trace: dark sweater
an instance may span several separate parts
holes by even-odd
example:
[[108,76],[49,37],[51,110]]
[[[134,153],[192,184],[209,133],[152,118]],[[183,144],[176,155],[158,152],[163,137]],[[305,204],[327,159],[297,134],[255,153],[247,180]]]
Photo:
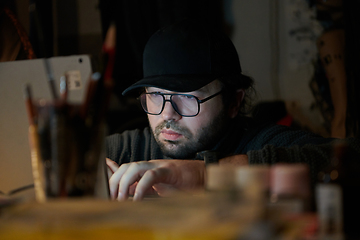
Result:
[[[238,124],[231,126],[214,148],[209,150],[214,150],[221,153],[223,157],[236,154],[247,154],[249,159],[249,164],[272,164],[281,162],[290,163],[307,163],[310,168],[310,173],[313,184],[315,180],[318,172],[329,164],[332,153],[333,142],[337,139],[324,138],[306,131],[292,129],[288,127],[277,125],[266,125],[258,126],[253,123],[251,119],[244,119]],[[126,131],[121,134],[115,134],[108,137],[106,147],[107,157],[120,164],[137,161],[147,161],[153,159],[169,159],[163,155],[149,128],[142,130],[138,130]],[[350,141],[353,150],[360,156],[360,148],[358,143],[354,139]]]

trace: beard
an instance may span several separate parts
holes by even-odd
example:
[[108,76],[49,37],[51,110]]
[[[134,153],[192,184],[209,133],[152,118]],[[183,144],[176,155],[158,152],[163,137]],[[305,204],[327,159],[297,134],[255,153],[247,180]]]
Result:
[[[177,122],[171,121],[165,121],[157,126],[153,132],[154,137],[160,148],[163,154],[168,157],[175,159],[193,159],[196,155],[196,153],[202,151],[207,150],[211,150],[220,139],[226,130],[226,126],[228,126],[229,118],[224,109],[206,126],[204,126],[199,129],[196,134],[191,133],[189,129],[185,127],[179,126]],[[160,141],[159,136],[163,128],[171,129],[183,135],[184,139],[180,141],[175,140],[175,141],[164,139],[166,140]]]

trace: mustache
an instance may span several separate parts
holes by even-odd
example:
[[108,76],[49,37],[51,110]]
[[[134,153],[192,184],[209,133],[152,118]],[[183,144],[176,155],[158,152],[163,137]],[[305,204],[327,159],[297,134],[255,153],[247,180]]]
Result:
[[172,121],[165,121],[159,124],[159,125],[155,127],[155,135],[158,136],[164,128],[171,129],[181,134],[186,138],[191,138],[192,136],[192,134],[187,128],[179,126],[176,122]]

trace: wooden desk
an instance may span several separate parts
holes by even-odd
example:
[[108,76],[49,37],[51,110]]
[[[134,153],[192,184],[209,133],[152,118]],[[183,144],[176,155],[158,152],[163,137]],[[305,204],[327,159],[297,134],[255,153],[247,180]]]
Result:
[[[133,202],[129,201],[123,202],[88,199],[74,199],[50,201],[42,204],[34,202],[23,203],[5,208],[0,214],[0,240],[12,239],[43,240],[72,239],[157,239],[237,239],[241,236],[246,235],[263,217],[263,206],[253,201],[247,201],[235,202],[224,196],[216,196],[202,193],[195,196],[184,195],[167,198],[148,199],[142,202]],[[289,237],[281,239],[295,239],[299,234],[300,227],[286,233]]]

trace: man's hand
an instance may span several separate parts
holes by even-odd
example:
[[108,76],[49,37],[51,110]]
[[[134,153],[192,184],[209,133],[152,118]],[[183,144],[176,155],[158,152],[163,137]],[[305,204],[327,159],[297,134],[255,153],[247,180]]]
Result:
[[136,201],[143,199],[146,194],[152,193],[156,193],[162,196],[175,189],[182,190],[192,190],[202,188],[204,187],[205,175],[205,165],[203,161],[193,160],[155,160],[129,163],[120,165],[120,167],[114,162],[109,159],[105,159],[109,168],[109,183],[111,199],[126,200],[130,194],[134,194],[133,200]]
[[223,165],[228,164],[235,166],[241,166],[248,165],[248,156],[244,154],[240,154],[236,155],[230,156],[220,159],[219,161],[219,165]]

